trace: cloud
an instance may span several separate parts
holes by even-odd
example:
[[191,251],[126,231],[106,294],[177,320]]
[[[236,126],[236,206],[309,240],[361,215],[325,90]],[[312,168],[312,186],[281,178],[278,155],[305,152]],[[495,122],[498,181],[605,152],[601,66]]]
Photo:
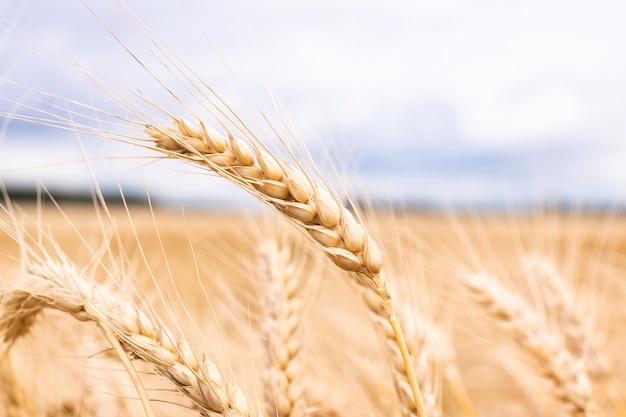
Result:
[[[593,4],[557,0],[510,3],[487,1],[399,1],[388,7],[374,1],[222,2],[187,1],[186,9],[177,2],[159,4],[159,8],[135,0],[126,2],[164,41],[210,85],[218,90],[246,120],[260,120],[245,89],[249,90],[264,111],[273,112],[264,88],[268,87],[284,108],[293,127],[319,155],[321,143],[338,142],[352,148],[349,152],[368,178],[376,171],[411,178],[420,186],[404,184],[415,196],[474,198],[499,198],[505,183],[525,195],[530,182],[540,183],[557,197],[575,195],[582,199],[624,195],[618,188],[624,181],[626,159],[626,119],[623,115],[626,100],[626,56],[621,45],[626,33],[622,20],[626,6],[617,1],[602,0]],[[115,82],[151,96],[178,112],[185,109],[179,104],[172,104],[167,92],[147,74],[80,2],[41,2],[25,4],[11,0],[3,11],[20,30],[81,58],[89,71],[110,75]],[[1,73],[11,79],[67,97],[114,109],[118,102],[103,103],[74,76],[62,70],[64,58],[54,52],[46,63],[13,38],[2,43]],[[176,78],[168,74],[104,3],[92,2],[99,15],[131,50],[170,86],[176,84]],[[0,94],[18,101],[24,99],[23,93],[0,83]],[[194,109],[202,107],[182,92],[183,101]],[[220,58],[230,65],[238,78],[234,79]],[[16,128],[9,134],[29,136]],[[131,27],[141,34],[141,27],[135,24]]]

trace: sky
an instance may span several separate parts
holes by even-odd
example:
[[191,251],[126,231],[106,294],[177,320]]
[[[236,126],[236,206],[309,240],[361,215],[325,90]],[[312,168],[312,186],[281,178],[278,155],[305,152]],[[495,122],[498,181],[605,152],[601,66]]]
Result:
[[[445,205],[501,205],[554,202],[573,204],[626,204],[626,70],[626,3],[610,0],[592,2],[551,0],[522,2],[430,0],[394,1],[221,1],[160,1],[158,8],[142,1],[125,1],[129,8],[243,116],[259,119],[255,101],[270,114],[272,99],[281,109],[280,113],[323,166],[328,155],[345,172],[343,180],[353,189],[381,202]],[[0,77],[0,112],[25,112],[10,102],[27,101],[37,94],[15,86],[13,82],[98,106],[109,105],[90,95],[68,67],[66,56],[79,57],[82,68],[120,81],[165,103],[168,99],[80,0],[0,1]],[[164,202],[192,201],[209,203],[239,201],[240,191],[205,175],[189,175],[189,167],[125,158],[138,154],[117,144],[30,124],[5,121],[0,146],[0,177],[5,183],[28,186],[39,181],[49,188],[77,192],[89,189],[93,180],[76,172],[90,170],[102,187],[116,187],[118,180],[128,193],[146,191]],[[142,60],[151,61],[104,1],[87,1],[109,28]]]

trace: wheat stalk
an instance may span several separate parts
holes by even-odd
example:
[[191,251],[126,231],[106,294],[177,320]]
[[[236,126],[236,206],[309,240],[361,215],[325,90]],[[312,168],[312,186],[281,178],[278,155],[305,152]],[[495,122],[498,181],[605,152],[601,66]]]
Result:
[[402,323],[408,347],[424,399],[426,409],[430,417],[442,415],[442,384],[443,380],[448,383],[463,416],[468,417],[474,417],[475,413],[468,393],[462,380],[460,371],[457,364],[456,353],[448,332],[414,308],[403,308]]
[[48,262],[30,265],[29,272],[18,285],[6,290],[0,300],[2,311],[0,318],[0,335],[5,342],[12,343],[19,337],[28,333],[37,316],[45,308],[53,308],[70,314],[78,320],[95,322],[105,333],[113,336],[129,356],[140,359],[153,367],[156,372],[163,376],[192,401],[201,414],[208,416],[215,413],[228,417],[250,417],[246,399],[239,388],[227,383],[214,364],[204,355],[199,359],[185,340],[175,338],[169,330],[143,313],[130,302],[88,282],[79,270],[67,261],[61,262]]
[[441,417],[441,405],[439,372],[441,363],[440,358],[432,351],[427,347],[426,336],[426,325],[424,319],[418,313],[413,313],[409,315],[402,315],[402,322],[403,332],[406,337],[407,347],[411,356],[412,362],[421,390],[427,412],[430,417]]
[[[199,121],[198,129],[183,119],[174,119],[173,124],[164,126],[147,126],[145,131],[155,142],[157,148],[169,156],[190,161],[213,171],[243,188],[267,204],[273,207],[285,218],[308,235],[325,254],[341,269],[356,273],[358,283],[363,287],[367,306],[374,313],[386,339],[395,367],[403,377],[396,383],[400,399],[412,415],[425,416],[423,400],[401,329],[393,307],[392,300],[386,280],[382,274],[382,255],[376,243],[353,214],[347,210],[324,184],[314,182],[299,165],[280,160],[259,145],[236,138],[228,131],[228,138]],[[376,297],[367,296],[373,290]]]

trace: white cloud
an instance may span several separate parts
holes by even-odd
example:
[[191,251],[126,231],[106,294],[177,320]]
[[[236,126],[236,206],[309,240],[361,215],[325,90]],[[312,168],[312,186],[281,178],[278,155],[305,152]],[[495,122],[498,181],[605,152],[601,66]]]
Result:
[[574,137],[578,137],[577,130],[588,122],[585,102],[570,91],[545,88],[538,91],[530,91],[522,96],[513,97],[509,96],[497,96],[482,100],[476,100],[476,104],[465,111],[464,126],[466,134],[472,139],[482,141],[487,141],[492,145],[498,142],[526,141],[569,140]]
[[[624,180],[626,137],[626,53],[624,49],[626,4],[615,0],[588,2],[554,0],[517,2],[478,1],[395,1],[384,4],[372,1],[246,1],[220,2],[186,1],[200,28],[191,23],[187,11],[176,2],[163,2],[156,8],[134,0],[128,4],[210,84],[229,95],[238,111],[252,114],[256,111],[199,31],[203,30],[242,82],[258,97],[263,86],[268,85],[285,106],[296,130],[306,138],[334,137],[343,140],[379,141],[400,151],[403,145],[416,152],[422,147],[444,151],[454,145],[457,152],[494,149],[514,151],[520,147],[562,146],[587,143],[609,158],[570,161],[573,175],[582,184],[592,170],[598,183],[611,184]],[[89,61],[98,70],[120,76],[115,79],[164,100],[165,92],[155,92],[147,76],[78,2],[32,2],[24,7],[17,0],[9,2],[8,13],[24,8],[17,27],[37,36],[49,37]],[[47,80],[67,97],[85,97],[81,84],[70,76],[50,72],[45,65],[34,65],[27,56],[22,70],[10,75],[45,89]],[[102,4],[92,2],[135,51],[138,45]],[[3,55],[9,57],[25,53],[14,43],[4,41]],[[488,191],[489,187],[470,187],[465,182],[458,193],[476,190],[477,195]],[[417,146],[416,141],[429,140]]]

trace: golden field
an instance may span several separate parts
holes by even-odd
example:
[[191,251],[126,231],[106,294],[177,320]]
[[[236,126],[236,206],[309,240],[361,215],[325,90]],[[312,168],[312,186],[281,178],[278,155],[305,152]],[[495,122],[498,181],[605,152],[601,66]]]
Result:
[[[298,366],[294,373],[310,415],[383,416],[400,414],[384,343],[379,336],[350,273],[338,269],[307,240],[272,213],[251,215],[195,211],[187,212],[142,207],[95,209],[89,206],[38,207],[26,205],[3,214],[4,231],[0,231],[1,275],[6,292],[25,274],[23,249],[26,243],[35,250],[27,258],[36,262],[36,255],[47,251],[53,261],[63,252],[87,277],[137,303],[144,312],[159,318],[175,333],[190,340],[196,355],[209,357],[228,380],[237,381],[253,409],[263,402],[264,347],[262,335],[263,285],[261,248],[270,241],[289,251],[300,285],[296,294],[302,305],[294,340],[298,347]],[[583,356],[590,373],[597,415],[626,416],[623,399],[626,364],[620,355],[626,340],[625,319],[626,219],[618,215],[543,213],[510,215],[369,214],[365,216],[368,229],[383,249],[386,273],[401,311],[415,318],[424,333],[422,342],[428,371],[426,392],[431,384],[444,416],[554,416],[567,415],[541,359],[519,340],[519,335],[499,323],[468,289],[467,280],[472,273],[487,273],[525,300],[554,333],[567,332],[557,315],[559,309],[547,295],[545,279],[537,265],[550,266],[562,278],[592,354]],[[0,415],[64,416],[81,415],[142,414],[136,390],[104,338],[91,322],[82,323],[64,313],[47,309],[30,332],[4,352],[1,371]],[[135,360],[157,415],[195,415],[190,402],[139,362]],[[20,245],[7,232],[11,230],[31,235]]]

